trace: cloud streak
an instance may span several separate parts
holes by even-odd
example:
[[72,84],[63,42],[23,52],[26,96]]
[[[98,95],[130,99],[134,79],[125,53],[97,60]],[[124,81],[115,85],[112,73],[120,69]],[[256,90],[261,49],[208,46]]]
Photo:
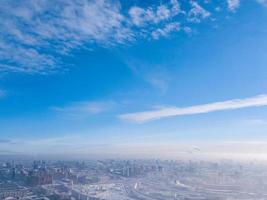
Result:
[[0,139],[0,144],[7,144],[13,142],[10,140],[4,139]]
[[267,104],[267,95],[261,95],[253,97],[242,99],[236,99],[225,101],[212,103],[193,106],[181,108],[175,107],[170,107],[157,110],[148,111],[124,114],[120,115],[119,118],[123,120],[137,122],[143,122],[165,118],[178,116],[191,115],[206,113],[225,110],[231,110],[244,108],[253,107],[266,106]]
[[112,101],[100,102],[84,101],[80,101],[82,102],[74,102],[65,106],[61,107],[51,107],[51,111],[52,110],[60,114],[62,114],[65,116],[84,117],[86,116],[98,114],[109,111],[110,110],[116,105],[116,103]]

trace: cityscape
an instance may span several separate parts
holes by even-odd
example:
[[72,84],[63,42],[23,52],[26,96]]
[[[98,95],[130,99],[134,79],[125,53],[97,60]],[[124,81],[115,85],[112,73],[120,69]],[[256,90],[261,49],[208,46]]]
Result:
[[227,200],[231,199],[248,200],[262,200],[267,199],[267,163],[254,161],[246,162],[236,162],[228,160],[217,161],[165,160],[111,160],[65,161],[24,160],[6,161],[1,160],[0,175],[0,199],[9,200],[17,199],[24,200],[116,200],[120,199],[125,200],[215,200]]

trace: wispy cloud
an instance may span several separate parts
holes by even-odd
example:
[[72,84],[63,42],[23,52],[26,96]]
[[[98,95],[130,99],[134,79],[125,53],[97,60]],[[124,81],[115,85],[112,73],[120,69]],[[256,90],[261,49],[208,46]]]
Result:
[[8,144],[12,142],[11,140],[5,139],[0,139],[0,144]]
[[115,102],[111,101],[103,102],[96,102],[86,101],[83,101],[79,102],[74,102],[62,107],[51,107],[52,110],[61,114],[65,114],[63,115],[78,117],[85,116],[102,113],[103,112],[105,112],[111,109],[115,106]]
[[129,13],[131,20],[132,23],[137,26],[140,27],[144,26],[148,24],[157,24],[163,21],[170,19],[175,16],[179,14],[181,12],[183,12],[180,7],[180,5],[177,0],[172,0],[167,4],[163,4],[156,7],[155,8],[151,7],[145,9],[145,8],[134,6],[130,8]]
[[172,78],[171,74],[165,66],[159,64],[157,65],[149,63],[136,59],[131,59],[126,60],[126,64],[132,71],[135,75],[141,78],[147,83],[151,85],[153,87],[160,90],[162,92],[168,91],[167,90],[170,82]]
[[[120,44],[132,43],[139,38],[152,39],[157,39],[168,36],[172,33],[184,30],[182,26],[189,26],[187,18],[189,18],[193,21],[201,21],[209,16],[209,12],[193,1],[189,6],[183,6],[176,0],[170,0],[163,3],[158,2],[146,7],[141,7],[137,5],[133,5],[128,8],[124,8],[122,3],[118,0],[113,1],[105,0],[94,0],[90,1],[86,0],[66,1],[59,0],[51,1],[46,0],[38,1],[30,0],[26,2],[21,0],[15,1],[8,0],[1,3],[0,12],[0,72],[9,72],[40,73],[45,74],[53,72],[63,68],[60,61],[61,56],[70,54],[72,49],[77,48],[85,48],[92,44],[107,47]],[[182,24],[186,21],[186,25]]]
[[266,106],[267,104],[267,95],[261,95],[253,97],[242,99],[237,99],[219,102],[212,103],[193,106],[181,108],[175,107],[170,107],[157,110],[133,113],[123,114],[119,116],[120,119],[130,121],[138,122],[142,122],[164,118],[169,117],[188,115],[192,115],[197,114],[206,113],[223,110],[229,110],[245,108],[250,107]]
[[229,10],[234,11],[240,6],[240,0],[227,0],[227,2]]
[[243,124],[254,125],[259,126],[263,125],[267,125],[267,119],[257,118],[249,118],[251,119],[246,119],[242,121]]
[[[86,48],[91,45],[98,45],[106,47],[111,47],[115,45],[131,44],[140,39],[158,39],[162,37],[167,37],[180,31],[189,32],[191,33],[192,23],[199,23],[211,17],[216,18],[215,14],[205,8],[207,3],[198,1],[188,1],[168,0],[163,3],[158,2],[154,2],[147,6],[133,5],[128,5],[124,8],[124,2],[119,0],[80,0],[70,1],[56,0],[52,1],[46,0],[39,1],[31,0],[26,1],[20,0],[16,1],[9,0],[1,2],[0,13],[0,72],[10,72],[37,73],[46,74],[60,70],[63,68],[60,58],[65,55],[71,54],[71,51],[76,48]],[[229,11],[235,11],[240,5],[240,0],[226,0]],[[265,6],[267,0],[254,0]],[[218,7],[217,2],[211,2],[215,9]]]
[[11,71],[31,73],[46,73],[54,71],[59,62],[56,58],[57,54],[67,54],[71,49],[80,47],[88,42],[106,43],[111,40],[122,43],[125,39],[130,40],[131,36],[126,27],[123,26],[124,17],[120,12],[120,5],[117,3],[112,4],[103,0],[97,1],[90,1],[82,0],[67,2],[57,0],[52,2],[47,0],[41,1],[30,0],[26,2],[22,1],[13,2],[9,1],[2,2],[0,10],[0,25],[2,30],[0,36],[0,60],[6,64],[0,64],[0,71]]
[[180,23],[176,22],[171,22],[173,23],[165,24],[167,25],[162,28],[159,28],[153,31],[152,34],[152,38],[157,40],[158,39],[161,37],[166,37],[172,32],[181,30],[180,29]]
[[264,6],[267,6],[267,0],[257,0],[257,2]]
[[196,2],[194,1],[190,1],[190,3],[192,7],[190,11],[188,13],[188,18],[189,16],[188,20],[194,22],[198,23],[202,20],[209,17],[211,14],[210,12],[206,10]]

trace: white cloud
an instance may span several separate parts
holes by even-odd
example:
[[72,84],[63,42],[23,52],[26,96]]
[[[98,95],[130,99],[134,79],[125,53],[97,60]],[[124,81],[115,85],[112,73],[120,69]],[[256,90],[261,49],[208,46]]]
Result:
[[195,1],[191,1],[190,3],[192,7],[190,11],[188,13],[189,18],[188,19],[189,21],[198,23],[202,21],[201,20],[208,18],[211,14],[211,13],[206,10],[202,7],[196,2]]
[[264,6],[267,6],[267,0],[257,0],[257,2]]
[[180,13],[181,11],[179,3],[175,0],[171,0],[169,4],[163,5],[165,4],[160,5],[156,8],[150,7],[146,9],[136,6],[131,7],[129,11],[130,18],[132,23],[137,26],[140,27],[144,26],[148,24],[157,24],[163,21],[168,20],[174,17]]
[[227,0],[227,2],[229,10],[234,11],[240,6],[240,0]]
[[163,36],[163,37],[167,37],[171,32],[178,31],[180,30],[180,23],[176,22],[172,22],[174,23],[170,23],[166,25],[162,28],[159,28],[152,32],[152,38],[154,39],[158,39]]
[[[127,8],[124,7],[123,1],[117,0],[80,0],[72,1],[54,0],[56,1],[42,0],[38,1],[32,0],[25,1],[21,0],[16,1],[8,0],[1,2],[0,13],[0,71],[31,73],[40,73],[45,74],[64,69],[67,66],[59,60],[62,56],[70,54],[73,49],[78,48],[85,48],[93,44],[107,47],[111,47],[117,45],[132,43],[139,39],[158,39],[161,37],[168,37],[171,33],[183,30],[187,32],[192,32],[190,25],[193,23],[198,23],[210,17],[212,13],[205,9],[202,4],[207,5],[207,3],[199,3],[196,1],[189,1],[189,5],[185,2],[174,0],[168,0],[163,3],[158,2],[154,2],[145,7],[136,5],[131,5]],[[227,0],[230,11],[236,9],[240,4],[239,0]],[[266,0],[256,0],[262,4],[266,4]],[[214,2],[214,8],[219,6]]]
[[250,107],[266,106],[267,104],[267,95],[259,95],[261,96],[257,96],[249,98],[241,99],[237,99],[226,101],[212,103],[206,104],[187,107],[183,108],[173,107],[165,108],[157,110],[141,112],[125,114],[120,115],[119,118],[123,120],[138,122],[142,122],[164,118],[169,117],[188,115],[192,115],[197,114],[206,113],[223,110],[229,110],[245,108]]
[[127,27],[123,26],[124,17],[120,12],[120,5],[109,3],[103,0],[95,1],[90,1],[80,0],[76,2],[66,2],[59,0],[53,2],[44,0],[42,1],[35,1],[31,0],[26,2],[22,1],[15,2],[11,1],[6,1],[1,4],[0,13],[0,25],[2,30],[0,36],[0,59],[6,63],[0,65],[0,71],[12,71],[32,73],[46,73],[54,69],[60,62],[55,58],[59,54],[66,54],[73,48],[80,47],[88,42],[94,42],[106,44],[110,41],[114,40],[119,43],[125,40],[130,40],[132,36]]
[[110,101],[104,102],[95,102],[87,101],[83,101],[81,102],[75,102],[65,106],[61,107],[53,107],[51,108],[52,110],[65,115],[70,116],[80,117],[81,116],[87,116],[93,114],[98,114],[104,112],[105,112],[111,109],[115,106],[115,102]]

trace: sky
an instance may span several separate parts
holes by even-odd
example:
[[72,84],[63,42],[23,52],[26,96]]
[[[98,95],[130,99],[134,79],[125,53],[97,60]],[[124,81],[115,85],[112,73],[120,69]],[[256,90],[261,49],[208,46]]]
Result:
[[18,1],[6,0],[1,4],[0,11],[0,154],[23,154],[38,155],[42,154],[79,155],[91,155],[117,157],[122,156],[139,156],[173,158],[194,156],[205,157],[249,157],[267,159],[267,63],[267,0],[172,0],[152,1],[131,0],[127,1],[113,0],[75,0],[66,2],[62,0]]

